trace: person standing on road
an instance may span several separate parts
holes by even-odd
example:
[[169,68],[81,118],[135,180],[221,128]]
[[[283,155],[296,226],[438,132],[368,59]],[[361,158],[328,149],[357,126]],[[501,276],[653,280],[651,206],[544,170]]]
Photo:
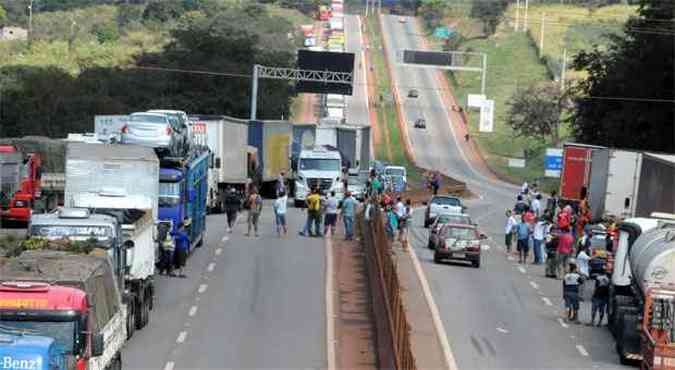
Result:
[[356,200],[352,197],[351,192],[347,191],[346,193],[346,197],[343,199],[341,207],[341,215],[344,226],[345,236],[345,240],[352,240],[354,237],[354,218],[357,204]]
[[530,225],[523,219],[518,223],[516,233],[517,231],[517,248],[519,255],[519,264],[525,264],[529,253],[529,240],[531,233]]
[[524,213],[526,212],[528,208],[528,204],[523,200],[523,196],[519,194],[517,197],[517,200],[514,206],[514,212],[519,215]]
[[538,217],[542,215],[541,202],[541,194],[537,194],[534,198],[531,203],[531,209],[535,216]]
[[329,230],[331,236],[335,234],[336,228],[338,209],[338,201],[335,196],[335,192],[331,191],[329,197],[325,201],[325,207],[324,230],[324,235],[327,236],[329,235]]
[[251,228],[255,232],[255,237],[259,237],[258,230],[258,223],[261,212],[262,212],[263,202],[255,187],[253,187],[249,196],[246,201],[248,210],[247,220],[248,226],[248,230],[246,234],[247,237],[251,235]]
[[574,239],[569,227],[561,230],[559,237],[557,254],[558,258],[557,263],[558,276],[562,276],[567,269],[567,265],[571,256],[573,252]]
[[287,192],[285,178],[285,174],[282,170],[279,175],[276,182],[275,187],[275,192],[277,197],[279,197],[281,193],[285,193]]
[[578,318],[579,302],[579,287],[583,280],[583,277],[576,272],[576,266],[572,264],[569,267],[569,272],[564,275],[563,280],[563,296],[565,307],[567,310],[567,320],[577,323],[579,322]]
[[398,218],[391,205],[386,205],[386,220],[385,231],[389,240],[392,241],[394,240],[396,230],[398,229]]
[[398,228],[398,233],[399,241],[402,241],[404,232],[406,212],[406,208],[401,197],[397,196],[397,201],[395,205],[394,212],[396,213],[398,224],[399,230]]
[[525,180],[521,186],[521,194],[528,194],[529,189],[529,185],[528,184]]
[[553,235],[549,234],[546,238],[546,267],[545,276],[549,278],[558,278],[557,257],[557,252],[559,239],[557,235]]
[[407,199],[403,211],[404,217],[400,218],[399,225],[399,239],[405,248],[407,246],[409,230],[411,226],[412,222],[412,215],[413,211],[411,199]]
[[232,186],[226,194],[224,203],[228,227],[228,233],[232,233],[234,227],[236,223],[237,215],[241,207],[241,199],[239,195],[236,190]]
[[286,215],[288,199],[287,195],[283,192],[281,192],[275,201],[273,206],[274,208],[276,222],[276,230],[279,237],[281,236],[282,229],[285,236],[287,234]]
[[173,233],[175,239],[174,266],[178,271],[178,277],[185,278],[184,268],[186,264],[187,256],[189,249],[190,241],[186,231],[186,227],[189,226],[184,223],[181,223],[177,231]]
[[434,171],[431,181],[431,186],[433,195],[437,195],[441,184],[440,185],[441,180],[439,171]]
[[[307,213],[307,221],[305,229],[300,234],[304,236],[321,236],[320,224],[321,198],[318,189],[316,188],[306,197]],[[314,233],[312,233],[312,229],[314,226]]]
[[511,253],[513,236],[515,232],[517,225],[517,221],[513,214],[511,210],[507,209],[506,212],[506,216],[507,218],[505,228],[505,245],[507,253]]
[[599,319],[597,325],[599,327],[601,326],[607,309],[609,298],[609,290],[610,280],[606,273],[605,272],[598,274],[595,278],[595,288],[592,299],[592,308],[590,326],[594,325],[596,314],[599,314]]
[[548,225],[546,221],[543,217],[538,217],[534,226],[533,233],[533,238],[534,264],[543,264],[543,245],[546,234],[547,226]]
[[175,242],[173,236],[168,229],[171,226],[161,222],[160,226],[165,230],[160,230],[160,235],[159,239],[160,245],[160,258],[159,273],[160,275],[165,274],[173,277],[173,262],[175,250]]

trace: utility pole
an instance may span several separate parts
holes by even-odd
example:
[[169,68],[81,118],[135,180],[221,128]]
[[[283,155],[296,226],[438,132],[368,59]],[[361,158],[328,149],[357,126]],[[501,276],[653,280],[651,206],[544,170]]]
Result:
[[516,5],[516,15],[514,31],[515,29],[516,33],[519,29],[519,25],[520,7],[520,0],[517,0]]
[[257,117],[257,105],[258,83],[258,75],[260,66],[256,64],[253,69],[252,84],[251,104],[250,119],[255,121]]
[[565,87],[565,77],[567,65],[567,52],[565,47],[563,50],[562,64],[561,77],[561,91],[564,91]]
[[481,94],[485,96],[486,85],[487,65],[487,54],[483,52],[482,58],[482,62],[483,66],[482,70],[481,87]]
[[528,27],[528,8],[529,0],[525,0],[524,19],[523,30],[526,31],[527,31]]
[[30,2],[28,6],[29,17],[28,24],[28,40],[30,41],[32,38],[32,14],[33,0],[30,0]]
[[540,59],[543,55],[544,44],[545,24],[545,12],[542,12],[541,24],[540,29],[540,42],[539,51]]
[[369,13],[369,6],[370,0],[366,0],[365,16],[368,17]]

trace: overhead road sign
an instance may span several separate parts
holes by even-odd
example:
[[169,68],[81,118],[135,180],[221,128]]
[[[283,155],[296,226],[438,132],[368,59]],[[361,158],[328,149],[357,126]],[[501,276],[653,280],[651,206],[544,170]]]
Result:
[[353,76],[354,64],[354,53],[324,52],[305,50],[298,50],[298,69],[305,71],[314,71],[321,72],[336,73],[342,76],[349,76],[350,81],[313,80],[305,79],[299,79],[296,85],[297,92],[311,93],[352,95],[353,82],[351,78]]

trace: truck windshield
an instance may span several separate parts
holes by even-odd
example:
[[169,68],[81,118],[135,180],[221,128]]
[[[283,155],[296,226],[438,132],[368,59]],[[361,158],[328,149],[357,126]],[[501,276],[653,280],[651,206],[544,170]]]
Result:
[[305,158],[300,160],[299,166],[300,170],[307,170],[330,171],[340,171],[340,160],[336,159],[311,159]]
[[76,347],[75,343],[77,339],[76,332],[76,321],[57,322],[45,321],[10,321],[2,320],[0,323],[0,334],[15,335],[28,335],[41,336],[53,338],[56,344],[57,348],[65,354],[74,354]]
[[76,240],[83,240],[91,238],[104,242],[109,241],[113,235],[112,228],[109,226],[79,225],[47,225],[33,224],[30,231],[31,236],[52,239],[70,238]]
[[170,207],[178,205],[180,202],[181,186],[181,182],[160,182],[159,191],[159,207]]
[[394,168],[387,168],[385,169],[385,173],[386,175],[401,176],[406,176],[405,171],[404,169]]

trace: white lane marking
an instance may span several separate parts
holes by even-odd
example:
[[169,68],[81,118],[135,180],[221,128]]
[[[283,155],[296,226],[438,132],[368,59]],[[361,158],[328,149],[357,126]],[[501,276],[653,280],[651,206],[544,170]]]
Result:
[[447,367],[450,370],[457,370],[458,368],[448,340],[448,336],[441,320],[438,308],[435,302],[429,286],[429,284],[423,272],[422,268],[414,250],[414,248],[408,248],[408,252],[411,257],[415,270],[419,280],[428,305],[431,311],[433,323],[438,337],[442,347]]
[[214,269],[216,264],[214,263],[216,262],[212,262],[208,265],[207,270],[208,272],[212,272]]
[[167,362],[164,368],[164,370],[173,370],[175,365],[173,361],[168,361],[170,362]]
[[183,343],[185,340],[187,335],[187,331],[181,331],[179,335],[176,340],[177,343]]
[[335,327],[334,298],[334,284],[333,261],[333,255],[332,238],[326,238],[325,245],[325,294],[326,316],[326,332],[327,364],[327,370],[332,370],[336,368],[336,347]]
[[510,332],[509,331],[500,327],[496,328],[496,329],[498,332],[506,334]]
[[569,325],[567,323],[566,324],[562,318],[558,318],[558,321],[563,328],[569,328]]
[[515,257],[514,257],[511,255],[507,255],[507,260],[511,261],[515,261]]
[[576,345],[576,347],[578,351],[582,356],[587,357],[589,356],[589,354],[586,349],[585,349],[583,345]]
[[224,243],[228,241],[229,240],[229,236],[225,235],[227,236],[224,236],[221,240],[222,243]]
[[525,268],[521,266],[518,266],[518,270],[523,274],[526,274],[527,272]]
[[207,284],[201,284],[198,289],[198,293],[202,294],[203,293],[207,290],[208,286]]
[[217,256],[221,254],[222,252],[222,248],[217,248],[215,251],[215,255],[217,255]]
[[191,307],[188,314],[189,314],[190,318],[191,317],[195,316],[196,312],[197,314],[198,306],[195,305]]
[[536,282],[532,281],[530,281],[529,284],[536,290],[540,289],[539,288],[538,284]]
[[548,306],[552,306],[552,303],[549,298],[545,297],[541,297],[542,301]]

